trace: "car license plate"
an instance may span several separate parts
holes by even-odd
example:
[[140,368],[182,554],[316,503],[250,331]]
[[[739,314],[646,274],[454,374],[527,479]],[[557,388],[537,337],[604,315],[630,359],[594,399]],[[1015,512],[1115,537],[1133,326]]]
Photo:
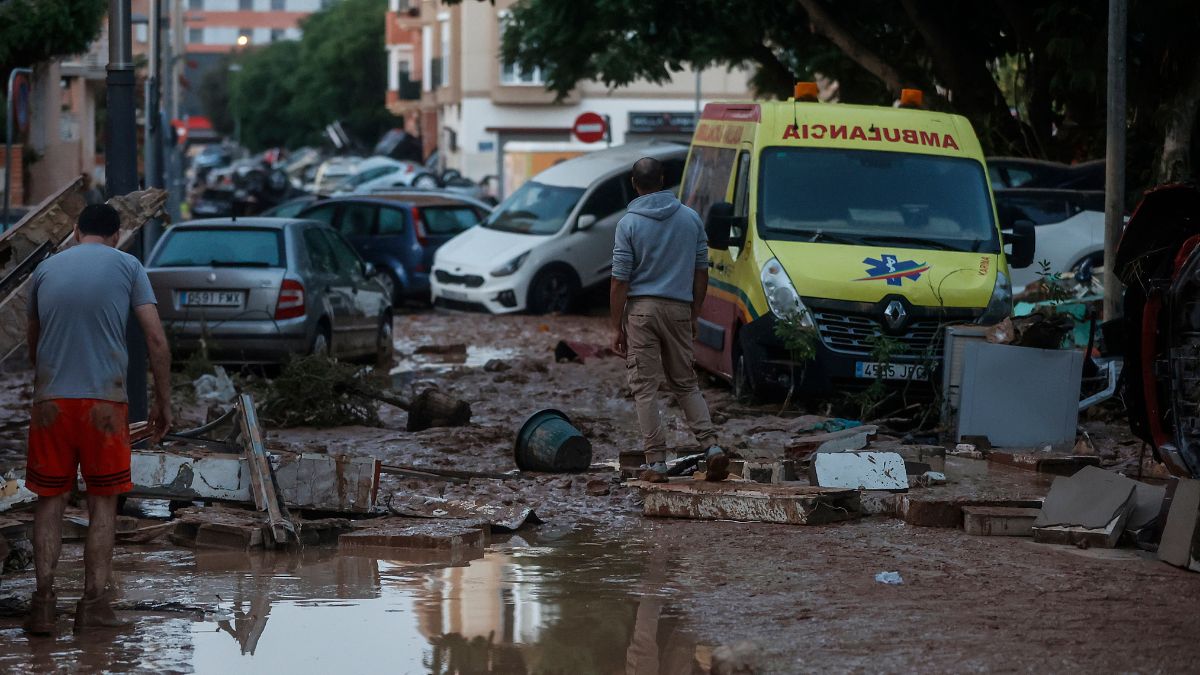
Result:
[[928,380],[928,374],[926,366],[918,364],[887,364],[875,362],[856,362],[856,377],[870,379],[911,380]]
[[466,301],[468,297],[466,293],[457,291],[443,289],[442,292],[445,298],[452,300],[461,301]]
[[232,307],[241,307],[244,302],[244,293],[240,291],[223,291],[193,290],[193,291],[180,291],[180,305],[185,306]]

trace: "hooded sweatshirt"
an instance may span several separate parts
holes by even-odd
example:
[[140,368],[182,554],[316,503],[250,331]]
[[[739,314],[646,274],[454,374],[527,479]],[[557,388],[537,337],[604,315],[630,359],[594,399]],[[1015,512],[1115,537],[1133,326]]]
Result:
[[630,203],[626,214],[617,225],[613,256],[612,277],[629,282],[629,297],[651,296],[691,303],[693,299],[692,287],[695,270],[708,268],[708,251],[706,235],[700,218],[695,211],[681,203],[672,192],[665,190],[638,197]]

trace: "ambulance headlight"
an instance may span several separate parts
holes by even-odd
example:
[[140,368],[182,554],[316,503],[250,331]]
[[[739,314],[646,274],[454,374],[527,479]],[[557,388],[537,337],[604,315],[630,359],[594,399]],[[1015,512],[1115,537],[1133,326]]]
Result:
[[778,318],[783,319],[799,315],[801,326],[807,328],[815,328],[815,324],[809,312],[782,266],[777,259],[772,258],[763,266],[761,274],[761,283],[771,311]]
[[1012,302],[1013,296],[1011,282],[1008,276],[1003,272],[998,271],[994,288],[991,297],[983,314],[978,320],[979,325],[993,325],[1012,315],[1013,306]]

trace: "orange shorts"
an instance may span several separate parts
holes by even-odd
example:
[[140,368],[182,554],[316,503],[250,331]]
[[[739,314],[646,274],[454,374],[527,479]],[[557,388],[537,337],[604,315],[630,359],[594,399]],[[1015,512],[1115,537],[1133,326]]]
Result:
[[77,468],[81,468],[88,494],[100,496],[116,495],[132,490],[130,469],[131,457],[127,404],[93,399],[54,399],[35,403],[31,415],[27,462],[27,488],[40,496],[50,497],[68,492],[75,485]]

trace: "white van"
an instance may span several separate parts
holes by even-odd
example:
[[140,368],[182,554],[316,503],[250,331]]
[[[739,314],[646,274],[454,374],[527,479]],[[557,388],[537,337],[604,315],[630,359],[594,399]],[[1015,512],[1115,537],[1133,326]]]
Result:
[[506,199],[480,225],[464,231],[437,250],[430,278],[433,304],[447,308],[507,313],[527,310],[534,314],[569,311],[582,289],[609,281],[616,225],[635,195],[630,180],[633,163],[643,157],[654,157],[663,162],[668,190],[678,186],[688,147],[663,141],[621,145],[567,160],[538,174]]

